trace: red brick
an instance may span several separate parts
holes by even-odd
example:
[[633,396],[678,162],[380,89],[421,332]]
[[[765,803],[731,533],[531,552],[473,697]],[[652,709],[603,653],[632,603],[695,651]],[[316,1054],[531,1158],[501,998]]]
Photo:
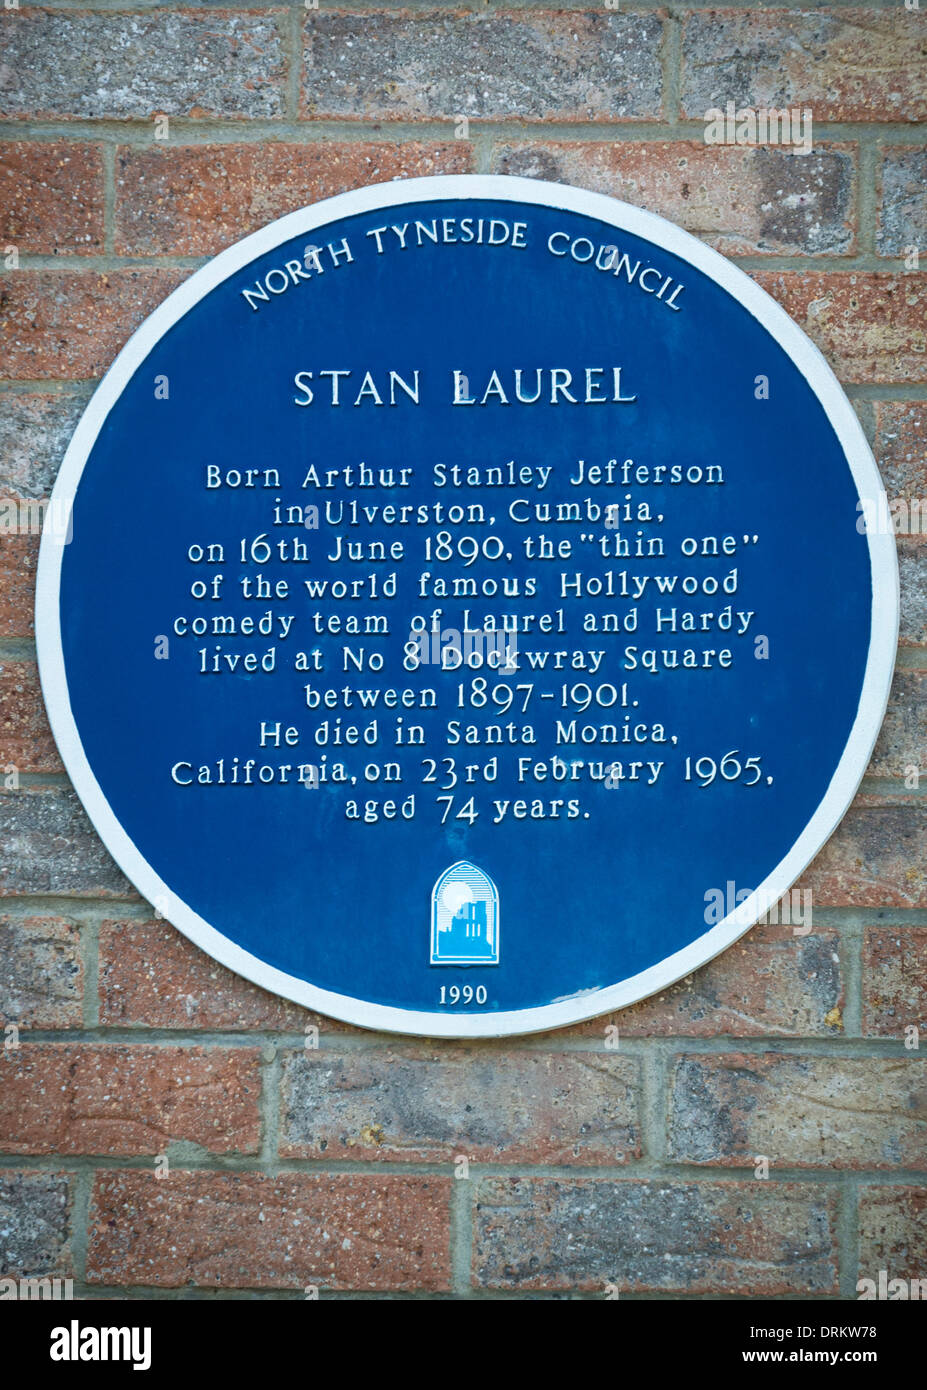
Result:
[[300,1032],[309,1024],[318,1027],[322,1033],[354,1031],[346,1026],[311,1013],[252,984],[216,963],[166,921],[113,920],[102,923],[99,938],[100,1021],[104,1026],[174,1029],[245,1030],[255,1028]]
[[877,1169],[927,1167],[927,1064],[912,1054],[899,1058],[733,1054],[719,1055],[682,1055],[675,1060],[671,1087],[668,1153],[674,1161],[717,1166],[753,1167],[758,1156],[768,1157],[771,1168]]
[[24,1044],[1,1060],[3,1083],[0,1093],[0,1152],[30,1154],[160,1154],[173,1142],[189,1141],[213,1152],[255,1153],[259,1146],[260,1053],[255,1049],[213,1049],[114,1045]]
[[905,1028],[912,1025],[918,1029],[927,1048],[927,927],[869,927],[865,932],[863,954],[863,1031],[866,1035],[905,1039]]
[[819,146],[811,156],[797,156],[783,149],[709,146],[697,140],[667,143],[534,141],[502,144],[494,151],[493,168],[498,173],[562,182],[604,193],[668,218],[725,254],[850,254],[855,246],[855,168],[851,145]]
[[761,1298],[784,1294],[833,1295],[837,1292],[836,1199],[833,1188],[791,1183],[687,1183],[664,1179],[649,1181],[531,1177],[487,1177],[478,1181],[474,1219],[473,1283],[484,1289],[595,1291],[605,1295],[608,1285],[622,1293],[730,1294]]
[[465,140],[445,143],[407,142],[292,144],[275,143],[180,146],[121,147],[118,153],[116,191],[116,251],[123,254],[211,254],[288,212],[359,186],[418,176],[470,172],[472,146]]
[[3,277],[0,287],[0,349],[4,356],[5,375],[11,379],[47,378],[52,379],[100,377],[131,334],[185,277],[187,272],[145,268],[104,272],[53,270],[21,270]]
[[452,1179],[446,1177],[287,1173],[272,1177],[254,1173],[174,1172],[163,1181],[136,1170],[97,1173],[89,1219],[88,1282],[162,1287],[265,1288],[302,1289],[309,1285],[335,1290],[375,1291],[446,1290],[450,1281],[449,1201]]
[[0,535],[0,637],[31,637],[34,633],[35,576],[40,538],[36,535]]
[[912,797],[901,797],[885,800],[875,797],[859,796],[821,852],[801,877],[800,887],[812,889],[815,907],[843,906],[927,908],[927,804]]
[[32,662],[2,661],[0,665],[0,765],[12,764],[22,773],[57,773],[63,770],[46,716],[36,667]]
[[[888,1279],[927,1281],[924,1252],[927,1247],[927,1190],[922,1186],[866,1186],[861,1189],[859,1200],[859,1277],[872,1279],[878,1283],[879,1273],[884,1270]],[[920,1299],[927,1297],[927,1286],[921,1284]]]
[[474,1161],[556,1163],[619,1163],[640,1155],[640,1078],[638,1061],[616,1055],[515,1053],[488,1045],[480,1048],[443,1047],[430,1051],[404,1046],[365,1054],[303,1051],[286,1058],[280,1149],[283,1155],[335,1158],[412,1159],[440,1163],[462,1155]]
[[74,1175],[61,1172],[0,1169],[0,1276],[20,1278],[51,1277],[67,1278],[73,1275],[71,1232]]
[[707,10],[687,15],[684,31],[681,103],[684,114],[697,120],[708,110],[732,100],[736,106],[812,108],[814,121],[895,121],[924,119],[927,114],[927,66],[924,62],[924,35],[918,17],[900,5],[889,10],[854,9],[774,10]]
[[83,968],[80,951],[80,933],[77,927],[61,918],[36,916],[21,918],[0,915],[0,1020],[17,1023],[21,1028],[72,1028],[82,1026]]
[[309,14],[304,29],[303,115],[364,120],[456,119],[610,121],[659,118],[662,108],[661,45],[664,15],[617,13],[591,6],[586,11],[526,10],[470,13],[449,7],[427,11],[338,12],[324,5]]
[[877,272],[762,272],[754,272],[753,277],[786,311],[819,347],[840,379],[852,383],[927,382],[927,288],[923,276]]
[[94,254],[103,248],[103,163],[101,146],[66,142],[6,142],[0,142],[0,233],[5,243],[15,245],[21,254]]
[[837,1030],[827,1017],[842,1006],[844,988],[839,953],[839,933],[819,928],[801,937],[794,934],[791,924],[758,925],[708,964],[667,989],[624,1010],[597,1018],[553,1036],[578,1036],[608,1040],[616,1027],[619,1047],[621,1038],[686,1036],[690,1037],[831,1036]]
[[927,779],[927,670],[914,670],[899,668],[895,672],[887,712],[867,771],[870,776],[896,779],[900,788],[915,770],[921,776]]

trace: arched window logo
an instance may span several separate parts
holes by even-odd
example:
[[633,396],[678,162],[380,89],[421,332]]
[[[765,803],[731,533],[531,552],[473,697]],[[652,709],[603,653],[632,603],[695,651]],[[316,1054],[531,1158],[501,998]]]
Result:
[[432,892],[431,917],[431,965],[494,965],[499,963],[499,899],[495,884],[483,871],[467,861],[459,861],[446,870],[438,879]]

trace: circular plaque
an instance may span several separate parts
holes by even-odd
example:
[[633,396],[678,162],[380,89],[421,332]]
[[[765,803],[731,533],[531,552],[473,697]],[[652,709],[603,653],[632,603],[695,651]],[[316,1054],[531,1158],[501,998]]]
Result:
[[354,1024],[421,1035],[475,1037],[553,1028],[614,1010],[663,988],[719,953],[765,913],[803,921],[807,901],[787,891],[835,829],[862,778],[886,705],[897,635],[897,574],[892,530],[877,525],[881,484],[859,423],[824,359],[784,312],[740,270],[669,222],[603,196],[527,179],[456,175],[367,187],[290,214],[225,251],[189,278],[134,334],[97,390],[70,444],[48,513],[40,558],[36,621],[42,687],[61,757],[92,822],[120,868],[161,914],[218,961],[271,991]]

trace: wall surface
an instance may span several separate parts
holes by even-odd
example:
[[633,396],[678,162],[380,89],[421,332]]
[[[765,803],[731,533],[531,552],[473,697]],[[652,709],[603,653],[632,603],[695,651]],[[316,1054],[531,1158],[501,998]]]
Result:
[[[38,541],[26,502],[47,497],[74,422],[130,331],[186,276],[219,249],[293,208],[362,184],[430,173],[504,171],[597,189],[668,216],[735,260],[780,302],[827,356],[856,406],[893,499],[927,499],[927,0],[853,6],[676,5],[386,4],[150,4],[140,0],[21,2],[0,12],[0,402],[0,497],[17,501],[0,533],[0,1053],[0,1276],[73,1276],[77,1294],[270,1297],[540,1297],[795,1296],[855,1298],[858,1278],[927,1279],[927,534],[899,535],[903,612],[898,667],[887,719],[857,801],[801,884],[813,891],[813,930],[802,936],[789,925],[758,927],[698,974],[624,1013],[549,1035],[467,1047],[374,1035],[307,1014],[229,975],[153,914],[107,857],[67,783],[44,717],[34,661],[32,601]],[[706,110],[726,104],[807,108],[813,114],[814,150],[705,144]],[[708,370],[725,372],[725,343],[715,342]]]

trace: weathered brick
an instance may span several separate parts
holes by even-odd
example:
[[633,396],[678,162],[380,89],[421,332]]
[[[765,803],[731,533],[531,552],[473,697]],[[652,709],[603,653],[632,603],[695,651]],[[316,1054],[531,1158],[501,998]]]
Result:
[[904,647],[927,647],[927,547],[913,538],[903,538],[897,542],[900,585],[900,615],[899,646]]
[[866,1186],[861,1189],[859,1199],[859,1277],[878,1281],[879,1273],[884,1270],[889,1279],[927,1280],[924,1252],[927,1247],[927,1190],[922,1186]]
[[218,964],[165,921],[110,921],[102,923],[99,936],[100,1021],[104,1026],[231,1030],[260,1028],[301,1032],[308,1023],[323,1031],[353,1032],[344,1025],[323,1018],[262,990]]
[[784,1293],[833,1294],[837,1286],[834,1190],[802,1184],[642,1182],[628,1180],[489,1177],[478,1181],[474,1219],[473,1281],[488,1289],[602,1291],[610,1284],[621,1292],[682,1292],[690,1294],[743,1294],[762,1298]]
[[906,1027],[912,1025],[927,1036],[927,928],[868,927],[864,936],[863,958],[863,1033],[868,1035],[904,1039]]
[[258,1173],[174,1172],[165,1181],[137,1171],[109,1171],[96,1175],[90,1218],[87,1280],[97,1283],[177,1287],[192,1285],[228,1288],[303,1288],[309,1284],[336,1290],[444,1290],[449,1286],[449,1177],[286,1173],[273,1178]]
[[36,665],[32,662],[0,661],[0,766],[13,765],[22,773],[55,773],[63,770],[45,713]]
[[927,382],[927,288],[923,276],[877,272],[784,272],[760,271],[752,276],[790,315],[823,352],[836,374],[845,382]]
[[306,1051],[287,1057],[280,1150],[287,1155],[334,1158],[415,1159],[440,1163],[461,1154],[475,1161],[568,1163],[621,1162],[640,1153],[640,1078],[638,1061],[617,1056],[531,1053],[514,1054],[489,1046],[477,1049],[449,1047],[425,1053],[414,1048],[392,1048],[367,1054]]
[[812,890],[815,906],[884,906],[908,908],[927,908],[927,805],[910,797],[899,797],[887,802],[874,797],[859,796],[853,804],[824,848],[801,877],[801,887]]
[[829,1036],[839,1030],[827,1018],[842,1007],[844,988],[839,953],[839,933],[819,928],[804,936],[794,935],[792,924],[759,924],[710,963],[665,990],[626,1009],[587,1022],[565,1032],[565,1036],[616,1038],[606,1030],[617,1028],[619,1047],[621,1038],[686,1036],[690,1037]]
[[98,377],[103,374],[130,335],[185,277],[187,272],[147,268],[104,272],[53,270],[21,270],[4,277],[0,291],[0,348],[4,355],[4,373],[10,380],[40,378],[57,379]]
[[17,118],[147,119],[158,113],[186,117],[221,116],[227,118],[279,117],[283,110],[284,58],[280,31],[273,15],[212,11],[208,14],[164,10],[155,14],[49,11],[28,7],[0,32],[0,115]]
[[688,14],[684,28],[681,103],[684,114],[698,120],[707,110],[733,100],[736,106],[811,108],[814,121],[891,121],[923,119],[927,114],[927,68],[923,61],[923,32],[915,16],[900,6],[891,10],[844,9],[796,11],[767,9],[702,11]]
[[70,1234],[73,1177],[63,1173],[20,1170],[0,1170],[0,1275],[16,1277],[58,1276],[67,1277],[73,1273]]
[[81,897],[136,897],[134,890],[118,869],[97,837],[74,792],[59,788],[22,788],[0,792],[0,839],[5,851],[0,867],[0,897],[21,894],[64,894]]
[[43,499],[49,496],[70,439],[87,403],[87,394],[9,393],[0,398],[0,493],[4,498]]
[[493,168],[500,173],[566,183],[601,192],[667,217],[725,254],[849,254],[855,247],[855,169],[851,148],[842,144],[820,147],[807,158],[774,148],[716,147],[692,140],[669,143],[606,142],[584,143],[535,141],[503,144],[494,151]]
[[4,1057],[0,1095],[0,1152],[34,1154],[160,1154],[176,1141],[195,1143],[212,1152],[256,1153],[260,1140],[260,1053],[258,1049],[217,1049],[114,1045],[24,1044]]
[[61,1028],[80,1027],[82,1023],[83,976],[79,928],[60,918],[39,916],[20,918],[3,915],[0,919],[0,1020],[17,1023],[21,1028]]
[[876,455],[885,485],[890,496],[910,492],[918,495],[927,490],[927,403],[920,401],[875,401],[876,436]]
[[912,670],[900,668],[895,671],[888,707],[867,772],[872,776],[897,779],[899,787],[911,776],[912,768],[927,779],[927,670]]
[[912,247],[920,247],[920,254],[924,255],[923,238],[927,220],[927,147],[898,146],[884,149],[882,157],[881,185],[876,244],[878,253],[885,256],[908,257]]
[[0,233],[5,243],[15,245],[20,254],[92,254],[103,249],[103,166],[101,146],[64,142],[5,142],[0,143]]
[[900,519],[893,522],[897,533],[923,540],[927,535],[927,404],[915,401],[885,402],[875,402],[876,439],[875,453],[890,505],[895,499],[905,505],[899,512]]
[[286,213],[356,187],[400,178],[468,172],[471,167],[471,147],[468,141],[449,142],[288,144],[122,147],[118,152],[116,194],[116,251],[127,254],[211,254]]
[[308,16],[304,32],[303,114],[358,119],[489,119],[611,121],[660,117],[662,108],[661,43],[663,20],[659,14],[610,13],[602,9],[585,11],[407,12],[326,13],[322,8]]
[[670,1102],[668,1153],[675,1161],[723,1166],[752,1166],[759,1155],[767,1156],[771,1166],[837,1169],[920,1167],[927,1165],[927,1064],[919,1059],[727,1054],[689,1055],[675,1059]]
[[34,633],[34,608],[35,576],[39,544],[38,535],[0,535],[0,637],[31,637]]

